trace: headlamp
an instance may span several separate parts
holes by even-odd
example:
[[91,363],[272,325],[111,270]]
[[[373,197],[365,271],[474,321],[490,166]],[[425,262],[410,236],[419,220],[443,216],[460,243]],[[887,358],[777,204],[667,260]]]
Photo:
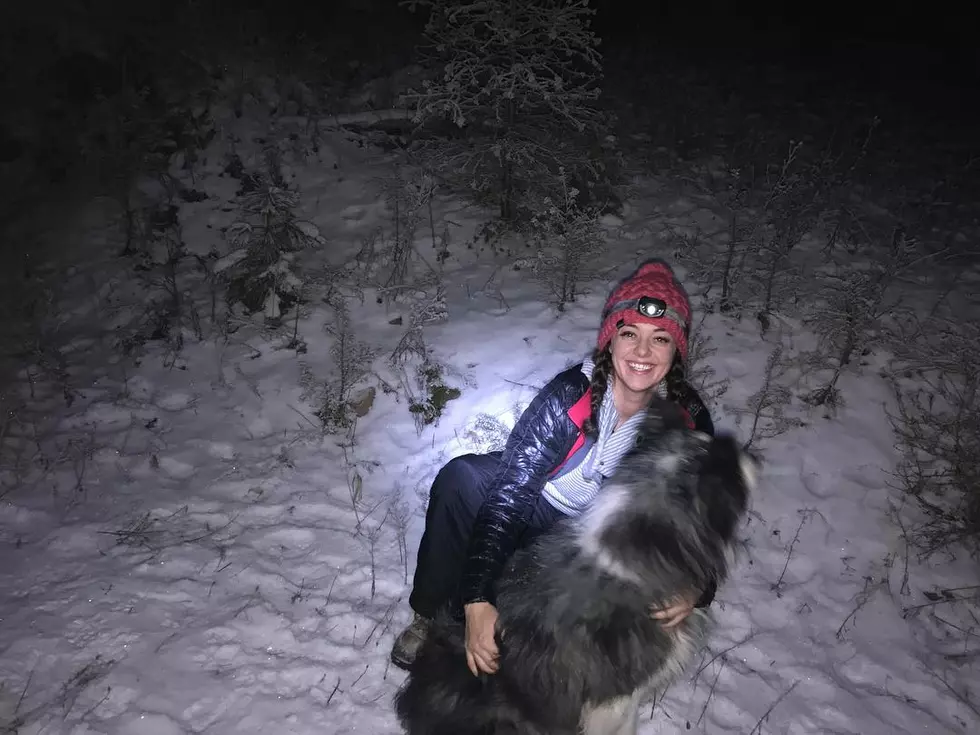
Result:
[[643,296],[638,298],[614,303],[603,312],[603,320],[610,314],[620,311],[631,309],[648,318],[667,318],[678,324],[686,332],[688,328],[687,321],[675,310],[667,305],[663,299],[647,296]]

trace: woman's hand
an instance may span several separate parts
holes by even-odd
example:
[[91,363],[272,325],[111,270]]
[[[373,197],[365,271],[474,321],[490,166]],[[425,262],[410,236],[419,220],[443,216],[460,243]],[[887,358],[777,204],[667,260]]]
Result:
[[691,595],[691,596],[674,598],[666,606],[662,607],[655,605],[650,606],[651,616],[655,619],[663,621],[663,628],[670,629],[675,627],[682,623],[686,617],[692,613],[698,600],[697,596]]
[[465,646],[467,665],[474,676],[478,676],[480,672],[491,674],[496,673],[498,669],[498,650],[495,639],[495,630],[498,614],[495,607],[487,602],[475,602],[464,605],[465,621]]

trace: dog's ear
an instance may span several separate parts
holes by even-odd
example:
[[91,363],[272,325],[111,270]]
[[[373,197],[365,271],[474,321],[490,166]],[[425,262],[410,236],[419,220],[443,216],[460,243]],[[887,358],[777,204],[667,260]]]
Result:
[[698,473],[698,494],[705,510],[707,522],[713,531],[726,538],[731,537],[741,516],[747,508],[749,496],[755,486],[758,467],[754,459],[745,454],[733,436],[722,435],[714,438],[709,444]]
[[637,433],[634,445],[634,450],[641,447],[645,448],[660,441],[664,435],[672,431],[681,430],[686,430],[687,426],[683,412],[675,402],[659,397],[654,398],[646,410],[645,418]]
[[660,405],[661,419],[663,427],[663,431],[682,430],[686,430],[689,428],[687,415],[683,408],[676,402],[665,399],[657,399]]
[[758,484],[758,478],[762,468],[761,458],[743,448],[741,449],[739,458],[743,479],[750,495],[755,492]]

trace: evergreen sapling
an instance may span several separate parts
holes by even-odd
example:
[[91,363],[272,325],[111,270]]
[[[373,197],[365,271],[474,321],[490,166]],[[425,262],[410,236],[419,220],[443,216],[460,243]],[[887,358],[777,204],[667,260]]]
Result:
[[757,450],[758,444],[802,425],[800,420],[786,414],[792,400],[792,394],[788,388],[780,382],[784,377],[788,368],[782,345],[776,344],[767,359],[760,388],[747,399],[744,407],[734,408],[738,425],[746,418],[750,423],[748,439],[744,443],[745,450]]
[[564,312],[566,304],[575,302],[579,292],[579,284],[596,276],[596,263],[604,248],[603,236],[599,228],[598,213],[594,208],[580,208],[576,202],[578,190],[569,185],[562,171],[563,189],[559,200],[553,202],[549,196],[543,200],[544,209],[531,218],[532,242],[536,244],[534,257],[521,259],[515,263],[515,269],[527,267],[536,279],[547,287],[559,312]]
[[231,304],[241,303],[249,314],[262,311],[268,323],[279,324],[284,313],[301,298],[302,281],[294,270],[295,253],[307,247],[323,245],[325,241],[314,224],[298,218],[294,210],[299,200],[298,193],[287,188],[272,176],[252,179],[254,188],[245,194],[242,203],[244,217],[230,227],[227,235],[237,249],[224,258],[218,271],[227,269],[229,273],[228,299]]
[[415,124],[437,130],[439,121],[448,120],[458,131],[430,141],[428,147],[435,172],[469,190],[474,197],[495,206],[502,221],[511,227],[536,210],[544,196],[555,193],[554,179],[562,167],[587,187],[601,179],[603,162],[590,154],[589,145],[600,138],[597,105],[601,67],[597,39],[589,27],[594,10],[583,0],[411,0],[405,3],[413,10],[422,6],[430,11],[425,30],[427,48],[434,62],[444,70],[441,78],[426,81],[416,97]]
[[895,229],[890,246],[884,257],[868,257],[865,264],[833,260],[829,270],[819,274],[819,290],[811,302],[811,312],[804,321],[818,337],[818,349],[807,359],[815,369],[830,369],[831,373],[825,384],[806,395],[803,400],[812,405],[833,407],[839,405],[841,398],[837,385],[842,374],[887,339],[888,332],[883,318],[894,313],[900,302],[894,291],[898,276],[910,265],[920,259],[915,254],[916,241],[906,237],[902,229]]

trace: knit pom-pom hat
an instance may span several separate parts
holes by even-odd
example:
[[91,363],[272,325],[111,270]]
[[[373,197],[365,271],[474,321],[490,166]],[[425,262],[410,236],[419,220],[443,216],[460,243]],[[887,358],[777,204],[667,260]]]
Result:
[[[652,260],[641,264],[635,272],[620,282],[612,291],[605,305],[597,340],[598,349],[602,350],[609,344],[613,336],[621,326],[628,324],[652,324],[661,327],[672,337],[682,361],[686,362],[688,351],[688,335],[691,316],[690,302],[683,287],[676,278],[670,266],[659,260]],[[663,302],[664,310],[659,309],[657,301],[652,301],[647,311],[658,316],[648,316],[638,310],[644,297]]]

